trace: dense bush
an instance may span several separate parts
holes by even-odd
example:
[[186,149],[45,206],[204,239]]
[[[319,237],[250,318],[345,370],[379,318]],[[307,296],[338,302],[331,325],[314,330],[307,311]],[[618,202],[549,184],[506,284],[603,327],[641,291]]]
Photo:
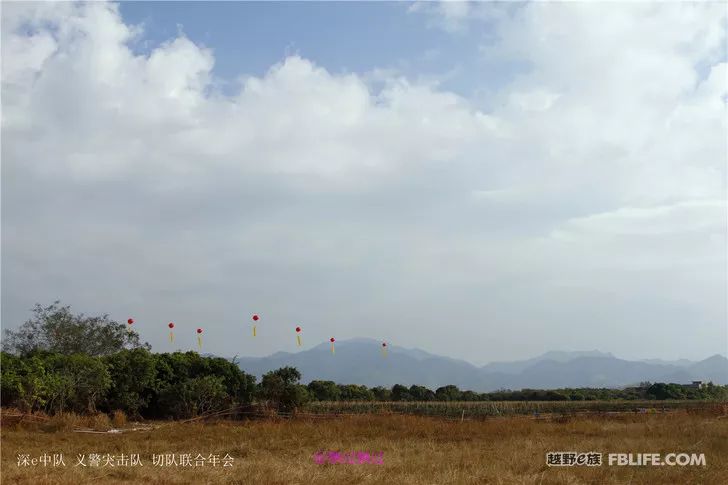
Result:
[[191,417],[223,409],[230,406],[232,402],[231,396],[227,393],[221,377],[208,375],[206,376],[187,379],[175,386],[168,385],[160,391],[158,401],[160,408],[164,409],[167,416],[175,419]]
[[79,412],[94,412],[111,385],[111,378],[101,359],[82,354],[66,355],[44,352],[40,352],[24,357],[17,357],[3,352],[1,361],[2,405],[13,406],[29,411],[42,410],[48,412],[74,411]]
[[340,392],[341,396],[341,400],[350,401],[370,401],[374,400],[374,393],[365,386],[361,385],[354,385],[350,384],[348,385],[339,385]]
[[156,370],[156,360],[153,354],[141,349],[137,349],[129,351],[122,351],[103,358],[111,378],[111,385],[105,397],[105,408],[123,410],[130,416],[139,416],[141,410],[146,408],[152,395],[155,384]]
[[332,381],[313,380],[308,384],[307,388],[312,398],[318,401],[338,401],[341,397],[341,391],[338,385]]
[[[218,410],[228,406],[251,404],[256,392],[255,378],[242,371],[234,362],[221,358],[203,357],[194,352],[163,354],[150,354],[148,344],[141,342],[137,333],[127,325],[111,320],[108,315],[90,316],[72,313],[69,306],[63,306],[57,301],[48,306],[35,305],[32,317],[16,330],[6,330],[2,345],[2,406],[15,406],[23,410],[61,413],[69,411],[86,413],[120,411],[132,417],[171,418],[189,417]],[[285,402],[283,406],[290,408],[307,399],[309,393],[298,391],[294,399]]]
[[292,367],[286,367],[273,371],[269,372],[264,375],[258,388],[257,397],[269,406],[283,412],[292,412],[310,400],[311,396],[307,388],[299,383],[301,376],[300,372],[296,369]]
[[93,413],[97,411],[110,412],[119,410],[132,417],[163,418],[178,418],[189,417],[235,405],[251,404],[256,389],[254,377],[240,370],[234,363],[222,358],[203,357],[194,352],[163,354],[153,354],[141,347],[100,357],[78,354],[67,355],[37,350],[27,355],[19,356],[1,352],[2,405],[17,407],[25,411]]

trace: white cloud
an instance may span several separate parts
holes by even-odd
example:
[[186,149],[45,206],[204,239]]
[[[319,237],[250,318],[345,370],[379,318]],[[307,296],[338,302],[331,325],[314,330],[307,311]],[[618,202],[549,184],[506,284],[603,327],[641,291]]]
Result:
[[[497,352],[519,342],[524,356],[560,345],[550,329],[568,330],[588,319],[588,306],[607,292],[620,301],[604,313],[615,325],[611,335],[585,331],[572,346],[595,347],[590,338],[603,337],[604,349],[640,356],[661,354],[660,348],[644,352],[622,338],[633,324],[641,297],[664,318],[675,305],[683,305],[710,339],[694,343],[693,358],[715,351],[726,330],[716,318],[724,310],[725,248],[725,52],[725,12],[711,4],[528,4],[515,8],[459,3],[438,6],[447,23],[477,27],[482,19],[496,27],[499,41],[484,48],[483,55],[523,60],[533,68],[503,88],[492,112],[478,111],[469,100],[431,84],[415,82],[385,68],[368,74],[332,74],[311,59],[288,55],[262,76],[244,78],[232,96],[215,90],[214,53],[180,34],[146,55],[135,54],[128,45],[145,36],[139,28],[124,24],[114,4],[87,4],[12,3],[3,6],[3,313],[16,321],[35,300],[48,301],[60,296],[82,309],[124,313],[136,307],[146,321],[168,321],[171,310],[191,321],[212,320],[209,338],[223,354],[269,352],[278,348],[240,349],[213,331],[234,328],[241,312],[253,303],[283,322],[315,310],[323,334],[347,321],[349,336],[383,334],[389,339],[479,360],[491,328],[505,328],[502,340],[486,348],[487,360],[519,356]],[[454,305],[453,334],[471,338],[446,342],[437,328]],[[663,357],[682,352],[678,323],[665,338]],[[680,294],[679,303],[658,292],[665,280]],[[161,345],[165,333],[144,336]],[[485,317],[488,326],[473,326]]]
[[410,13],[424,13],[429,16],[434,25],[451,32],[456,32],[464,30],[467,25],[467,21],[472,12],[471,3],[467,1],[457,0],[445,0],[440,2],[420,1],[415,1],[409,8]]
[[[725,201],[718,200],[684,202],[669,206],[663,206],[648,208],[632,208],[624,207],[612,212],[591,215],[570,220],[565,223],[566,231],[592,231],[604,234],[619,235],[663,235],[694,232],[703,233],[706,229],[721,233],[721,217],[725,212]],[[565,237],[563,230],[558,229],[554,237]]]

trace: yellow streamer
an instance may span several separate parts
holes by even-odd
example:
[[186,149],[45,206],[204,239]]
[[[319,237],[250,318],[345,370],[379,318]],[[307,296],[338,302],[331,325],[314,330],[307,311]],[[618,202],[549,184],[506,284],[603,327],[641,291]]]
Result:
[[169,339],[170,343],[173,343],[174,341],[174,334],[171,330],[169,334]]
[[301,347],[300,346],[302,345],[301,340],[301,339],[300,335],[295,336],[297,337],[297,346]]
[[331,346],[331,351],[332,355],[336,353],[335,352],[334,344],[332,341]]
[[201,351],[202,345],[202,337],[200,336],[197,337],[198,343],[198,347]]
[[253,335],[255,338],[256,334],[256,325],[253,325]]

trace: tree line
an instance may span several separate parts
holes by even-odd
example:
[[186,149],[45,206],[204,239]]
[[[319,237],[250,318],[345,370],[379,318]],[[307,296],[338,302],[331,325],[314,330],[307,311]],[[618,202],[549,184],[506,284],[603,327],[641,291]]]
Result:
[[335,383],[331,381],[315,380],[306,385],[300,384],[301,374],[296,368],[286,367],[264,374],[259,383],[234,362],[223,358],[203,356],[195,352],[152,353],[148,344],[142,343],[136,333],[109,319],[108,315],[90,317],[72,314],[70,309],[56,302],[48,307],[35,306],[34,317],[15,331],[6,330],[0,360],[1,406],[15,407],[28,412],[42,411],[48,413],[70,412],[85,413],[123,411],[129,416],[152,419],[182,419],[233,407],[252,407],[291,412],[311,401],[544,401],[635,399],[728,399],[728,386],[708,385],[699,389],[674,384],[650,383],[627,389],[575,389],[500,391],[479,393],[449,385],[432,390],[423,386],[394,384],[391,388]]
[[324,401],[496,401],[582,401],[605,400],[644,400],[677,399],[711,400],[728,399],[728,386],[721,386],[710,383],[699,389],[677,384],[653,383],[644,383],[639,386],[621,389],[607,388],[568,388],[548,390],[537,389],[503,390],[480,393],[469,390],[461,390],[455,385],[442,386],[433,391],[424,386],[416,385],[407,386],[396,384],[390,388],[380,386],[371,388],[359,385],[342,385],[329,381],[314,380],[307,387],[313,400]]
[[286,367],[266,373],[258,384],[255,377],[241,370],[235,362],[222,358],[202,356],[195,352],[153,353],[144,348],[134,348],[99,357],[76,353],[70,355],[40,350],[21,355],[1,352],[0,385],[3,406],[15,407],[28,412],[42,411],[51,414],[61,412],[85,413],[123,411],[129,416],[153,419],[182,419],[233,407],[254,405],[289,413],[311,401],[537,401],[691,399],[728,399],[728,386],[708,385],[700,389],[673,384],[658,383],[628,389],[576,389],[499,391],[484,393],[463,391],[452,385],[439,387],[434,391],[423,386],[396,384],[390,388],[336,383],[332,381],[314,380],[306,385],[300,383],[301,375],[296,368]]

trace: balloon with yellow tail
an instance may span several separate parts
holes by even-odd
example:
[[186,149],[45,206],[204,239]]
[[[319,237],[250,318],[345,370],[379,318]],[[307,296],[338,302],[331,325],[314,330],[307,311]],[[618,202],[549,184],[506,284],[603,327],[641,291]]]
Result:
[[127,321],[127,332],[130,333],[132,332],[132,325],[134,324],[134,320],[133,318],[129,318]]
[[175,325],[174,324],[173,322],[169,322],[168,325],[169,330],[170,328],[169,335],[169,339],[170,343],[173,343],[174,341],[174,334],[173,330]]
[[300,347],[302,346],[301,331],[302,330],[300,326],[295,327],[296,335],[297,346]]
[[198,349],[201,350],[202,348],[202,337],[203,329],[201,328],[197,328],[196,333],[197,331],[197,335]]
[[382,356],[385,357],[387,356],[387,344],[386,342],[382,342]]
[[256,314],[253,314],[252,318],[253,322],[252,333],[253,337],[256,337],[257,331],[257,326],[256,324],[260,317]]
[[335,354],[335,348],[334,344],[335,342],[335,338],[333,337],[330,338],[331,347],[331,351],[332,355]]

